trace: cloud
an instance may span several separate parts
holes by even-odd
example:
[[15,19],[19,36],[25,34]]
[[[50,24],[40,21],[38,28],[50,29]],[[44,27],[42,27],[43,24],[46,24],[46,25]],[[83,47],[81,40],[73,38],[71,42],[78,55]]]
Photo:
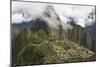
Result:
[[23,17],[23,14],[19,13],[20,14],[13,14],[12,17],[12,22],[15,23],[27,22],[33,19],[30,17],[26,18],[28,17]]
[[[66,5],[60,4],[62,5],[58,4],[52,4],[48,3],[50,4],[46,3],[40,3],[26,2],[15,2],[17,1],[14,2],[13,0],[12,5],[12,23],[18,23],[22,21],[28,21],[30,17],[31,18],[35,18],[42,14],[42,13],[46,7],[48,5],[52,5],[54,8],[56,12],[60,18],[60,19],[62,23],[62,24],[66,24],[69,19],[66,17],[74,17],[76,20],[76,24],[81,25],[83,27],[85,27],[85,24],[89,22],[86,22],[85,20],[89,14],[94,8],[95,10],[95,7],[91,6],[86,6],[72,5]],[[22,13],[30,15],[28,19],[24,18],[21,14],[18,13]]]
[[[89,22],[87,22],[86,21],[85,19],[87,19],[87,20],[88,21],[91,19],[88,19],[87,18],[91,11],[96,8],[92,6],[86,6],[72,5],[53,5],[60,18],[62,22],[66,23],[66,22],[70,20],[66,17],[71,17],[75,19],[76,24],[81,25],[83,27],[85,27],[85,24]],[[90,21],[90,22],[91,22],[92,21]]]

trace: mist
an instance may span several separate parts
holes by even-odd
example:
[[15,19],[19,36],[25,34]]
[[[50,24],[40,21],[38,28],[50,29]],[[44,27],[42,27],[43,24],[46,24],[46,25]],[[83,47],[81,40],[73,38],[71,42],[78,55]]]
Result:
[[[89,14],[95,10],[95,7],[91,6],[84,6],[74,5],[70,5],[56,4],[45,3],[41,3],[27,2],[19,2],[13,1],[12,4],[12,23],[22,23],[24,21],[29,21],[34,19],[34,21],[37,17],[42,16],[43,13],[45,9],[48,5],[52,5],[55,11],[59,17],[63,26],[64,26],[65,29],[67,27],[65,26],[70,26],[66,23],[70,21],[69,17],[71,17],[75,19],[75,21],[74,19],[75,23],[83,27],[85,27],[86,24],[89,23],[91,24],[96,22],[93,22],[96,20],[94,19],[88,18]],[[95,13],[93,16],[95,17]]]

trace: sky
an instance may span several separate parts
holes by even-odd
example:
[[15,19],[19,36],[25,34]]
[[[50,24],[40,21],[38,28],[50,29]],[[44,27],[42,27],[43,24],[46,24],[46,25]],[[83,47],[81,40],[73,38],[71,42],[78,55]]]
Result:
[[[72,17],[75,18],[76,24],[81,25],[82,27],[86,27],[85,26],[86,23],[90,23],[90,24],[94,22],[95,20],[96,19],[92,20],[94,19],[88,19],[87,18],[90,13],[91,12],[96,9],[94,8],[96,7],[90,6],[86,6],[74,5],[56,4],[45,3],[41,3],[27,2],[19,2],[13,1],[12,4],[12,23],[21,23],[23,21],[29,21],[34,18],[35,19],[40,15],[42,14],[45,9],[48,5],[52,5],[60,19],[62,23],[66,24],[69,19],[68,18],[68,17]],[[23,14],[24,12],[24,18],[23,16],[22,12]],[[95,15],[94,16],[95,18]],[[87,19],[87,22],[86,20]]]

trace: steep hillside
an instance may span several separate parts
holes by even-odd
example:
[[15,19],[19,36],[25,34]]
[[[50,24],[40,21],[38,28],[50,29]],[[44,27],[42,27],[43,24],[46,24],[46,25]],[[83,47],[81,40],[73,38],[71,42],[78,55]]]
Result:
[[90,34],[83,28],[81,26],[77,25],[75,25],[72,30],[69,30],[68,35],[69,40],[77,43],[91,50],[91,44],[92,46],[91,38]]
[[94,61],[95,59],[95,53],[91,51],[86,48],[85,48],[74,42],[68,42],[57,40],[52,40],[52,42],[43,30],[40,30],[34,33],[28,28],[25,29],[21,32],[19,33],[18,37],[16,37],[13,41],[13,52],[14,50],[13,56],[17,56],[13,58],[16,60],[15,64],[18,65],[28,65],[33,64],[37,65],[35,64],[40,64],[61,63],[73,62],[86,61]]

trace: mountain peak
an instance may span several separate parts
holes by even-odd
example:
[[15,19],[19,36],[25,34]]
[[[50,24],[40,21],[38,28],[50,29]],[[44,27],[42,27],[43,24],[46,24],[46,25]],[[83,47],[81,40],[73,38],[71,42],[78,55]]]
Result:
[[45,9],[44,12],[44,16],[50,18],[58,18],[58,15],[57,15],[55,10],[52,5],[48,5]]
[[60,22],[59,16],[57,14],[55,10],[52,5],[48,5],[45,9],[43,13],[43,18],[46,22],[47,20],[47,22],[50,27],[56,29],[54,28],[58,28],[61,23]]

